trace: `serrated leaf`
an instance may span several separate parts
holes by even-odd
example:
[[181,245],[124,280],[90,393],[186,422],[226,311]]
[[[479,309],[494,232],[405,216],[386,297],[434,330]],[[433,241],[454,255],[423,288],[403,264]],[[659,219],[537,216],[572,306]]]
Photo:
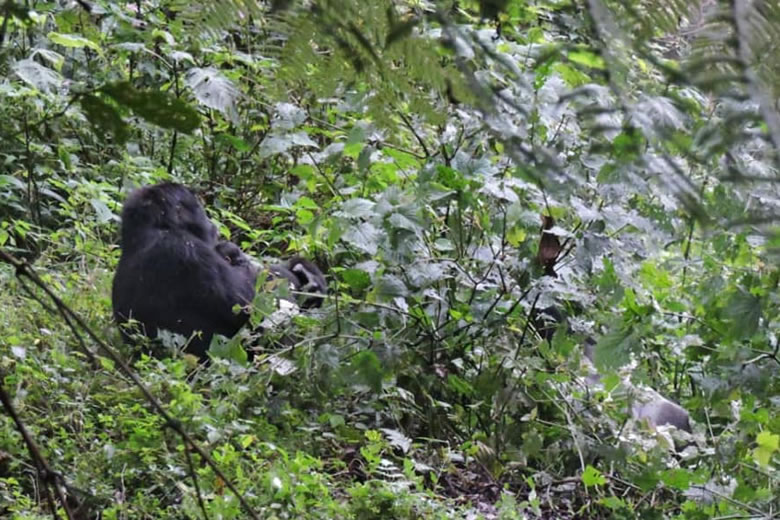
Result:
[[756,438],[756,442],[758,447],[753,450],[753,458],[760,466],[765,467],[769,466],[774,455],[777,452],[780,445],[780,436],[767,431],[759,433]]
[[768,431],[763,431],[758,434],[756,438],[756,443],[760,446],[776,451],[780,448],[780,435],[774,434]]
[[445,266],[441,264],[428,262],[418,262],[407,268],[406,273],[411,283],[416,287],[424,287],[441,280],[446,276]]
[[258,151],[259,157],[264,158],[283,153],[296,146],[305,146],[318,147],[303,131],[299,133],[279,135],[272,135],[265,138],[261,144]]
[[289,375],[293,373],[297,370],[297,366],[293,362],[286,358],[279,356],[271,356],[268,361],[270,367],[277,375],[281,376],[285,376]]
[[32,59],[26,59],[17,62],[13,66],[13,70],[19,78],[29,85],[37,89],[45,92],[49,92],[57,88],[62,84],[63,80],[62,76],[55,71],[39,64]]
[[730,318],[731,328],[729,332],[729,337],[735,339],[746,339],[751,337],[758,329],[762,314],[761,309],[761,299],[743,290],[738,290],[729,298],[726,308],[726,315]]
[[241,345],[237,338],[229,339],[217,334],[215,334],[210,343],[209,352],[212,356],[231,360],[243,365],[247,364],[248,356],[246,351]]
[[97,215],[97,219],[99,223],[104,223],[111,220],[116,217],[108,207],[104,201],[94,198],[90,200],[90,203]]
[[291,103],[278,103],[275,107],[275,112],[271,122],[272,128],[276,130],[288,131],[302,124],[306,119],[307,115],[305,111],[298,106]]
[[174,51],[169,54],[170,58],[174,60],[175,62],[180,63],[186,61],[192,63],[196,63],[193,57],[190,53],[181,51]]
[[305,146],[319,148],[316,142],[312,140],[306,132],[301,131],[289,135],[293,144],[297,146]]
[[64,56],[58,52],[48,49],[36,49],[31,57],[34,56],[40,56],[48,62],[59,72],[64,64]]
[[134,114],[157,126],[175,130],[185,133],[191,133],[200,125],[200,118],[197,112],[182,100],[178,99],[169,93],[156,90],[139,91],[127,82],[106,85],[101,90],[115,100],[118,104],[130,108]]
[[374,289],[378,296],[384,299],[391,299],[397,297],[405,297],[408,293],[407,287],[401,279],[392,275],[384,275],[378,280],[376,282]]
[[582,49],[578,50],[569,51],[567,55],[570,61],[592,68],[601,70],[605,70],[606,66],[603,58],[598,54],[589,50]]
[[305,226],[312,222],[315,216],[313,212],[307,209],[297,209],[295,213],[297,223],[301,226]]
[[383,372],[380,360],[374,352],[370,351],[362,351],[353,356],[351,365],[361,380],[377,394],[381,391],[382,386]]
[[298,208],[319,209],[319,205],[313,200],[310,197],[302,196],[295,202],[294,207]]
[[599,371],[614,369],[626,364],[629,360],[630,353],[637,342],[637,337],[632,329],[616,328],[600,338],[594,350],[594,363]]
[[218,134],[217,138],[222,141],[228,144],[237,151],[242,153],[247,152],[252,148],[246,141],[239,137],[234,135],[228,134]]
[[371,281],[369,274],[359,269],[352,268],[346,270],[341,273],[341,279],[351,287],[354,291],[362,291],[370,285]]
[[690,487],[691,481],[691,475],[687,470],[679,469],[673,469],[662,472],[661,479],[667,486],[681,490],[686,490]]
[[351,245],[373,256],[378,251],[378,242],[380,234],[376,227],[369,223],[361,223],[361,224],[350,226],[343,234],[341,238]]
[[384,428],[380,430],[386,435],[386,436],[391,446],[398,448],[404,453],[408,452],[412,444],[412,440],[401,432],[397,430]]
[[422,227],[412,220],[404,215],[400,213],[393,213],[388,219],[388,221],[394,228],[398,229],[402,229],[415,232],[418,232],[422,230]]
[[375,204],[374,202],[367,199],[359,198],[355,198],[345,201],[342,205],[339,213],[355,218],[367,218],[373,215]]
[[473,396],[475,392],[474,387],[466,380],[460,377],[455,374],[447,374],[447,385],[451,388],[457,393],[463,396]]

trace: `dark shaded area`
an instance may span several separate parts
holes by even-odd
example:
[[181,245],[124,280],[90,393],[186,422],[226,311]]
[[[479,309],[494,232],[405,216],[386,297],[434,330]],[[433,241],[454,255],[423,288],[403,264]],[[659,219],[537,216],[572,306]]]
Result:
[[[299,295],[297,303],[304,309],[320,307],[328,290],[327,284],[324,275],[317,265],[310,261],[298,256],[294,256],[285,262],[268,267],[269,279],[284,278],[288,281],[291,290],[300,292],[315,293],[322,296]],[[248,276],[256,277],[258,270],[252,262],[251,258],[247,255],[236,245],[231,242],[223,241],[216,245],[217,252],[222,256],[234,267],[243,269]]]

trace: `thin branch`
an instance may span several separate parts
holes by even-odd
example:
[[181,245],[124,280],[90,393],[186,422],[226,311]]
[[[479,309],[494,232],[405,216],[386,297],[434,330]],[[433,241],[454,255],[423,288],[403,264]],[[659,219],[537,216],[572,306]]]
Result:
[[260,518],[247,502],[245,497],[239,492],[235,485],[222,471],[216,463],[204,449],[198,444],[194,440],[177,419],[172,416],[165,408],[162,403],[155,398],[139,377],[111,347],[98,337],[96,333],[49,288],[29,265],[19,260],[0,248],[0,260],[13,266],[16,270],[17,277],[25,276],[43,290],[61,312],[67,314],[116,365],[132,381],[155,411],[165,420],[166,426],[178,433],[185,443],[198,453],[207,464],[235,496],[250,516],[256,520]]
[[53,488],[67,517],[72,520],[74,517],[68,505],[67,501],[63,488],[59,483],[64,481],[61,474],[53,470],[43,455],[13,406],[12,399],[6,391],[2,384],[6,377],[5,371],[0,370],[0,403],[14,422],[25,443],[36,468],[38,476],[45,483],[44,492],[54,519],[58,520],[57,509],[52,498],[49,487]]

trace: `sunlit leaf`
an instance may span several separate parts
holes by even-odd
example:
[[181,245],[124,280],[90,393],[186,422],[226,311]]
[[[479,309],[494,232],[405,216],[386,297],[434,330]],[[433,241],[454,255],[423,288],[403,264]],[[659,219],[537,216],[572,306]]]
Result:
[[54,32],[50,32],[47,36],[52,42],[65,47],[72,48],[79,48],[88,47],[98,53],[102,54],[102,50],[98,44],[82,36],[74,34],[65,34]]

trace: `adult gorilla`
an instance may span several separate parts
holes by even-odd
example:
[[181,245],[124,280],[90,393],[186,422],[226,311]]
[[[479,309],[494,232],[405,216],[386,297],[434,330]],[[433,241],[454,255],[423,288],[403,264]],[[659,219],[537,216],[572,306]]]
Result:
[[[128,197],[122,212],[121,255],[113,283],[112,297],[115,320],[122,325],[132,319],[140,325],[139,332],[154,339],[161,328],[191,338],[187,350],[204,360],[213,334],[232,336],[248,321],[248,312],[234,312],[235,306],[246,307],[254,298],[257,269],[238,247],[228,242],[218,242],[216,228],[195,196],[184,186],[171,182],[139,188]],[[327,290],[321,272],[311,264],[323,283],[318,293]],[[122,326],[124,340],[131,342],[131,334]],[[293,289],[298,290],[299,286],[293,283]]]
[[[190,337],[194,331],[201,331],[189,342],[188,351],[204,358],[214,332],[231,337],[247,322],[248,313],[232,311],[236,305],[245,306],[251,303],[254,295],[254,272],[240,266],[234,266],[216,250],[217,232],[197,198],[183,185],[165,183],[141,188],[132,193],[125,203],[122,214],[121,255],[113,283],[112,298],[115,319],[121,324],[133,319],[141,325],[139,332],[154,338],[160,328]],[[128,331],[122,326],[123,337],[129,342]]]

